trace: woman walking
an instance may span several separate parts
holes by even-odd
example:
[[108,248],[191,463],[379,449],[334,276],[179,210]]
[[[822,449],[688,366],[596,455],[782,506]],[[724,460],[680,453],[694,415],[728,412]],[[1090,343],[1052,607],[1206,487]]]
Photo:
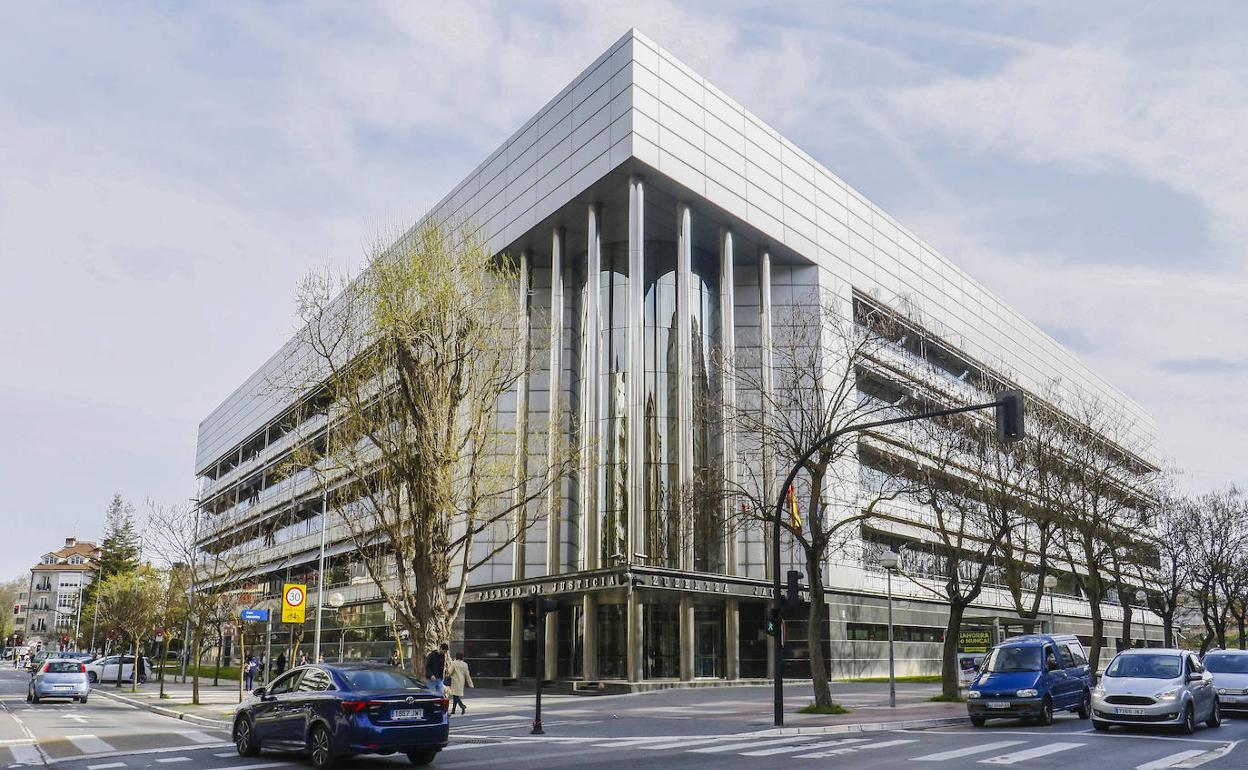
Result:
[[460,651],[455,654],[455,659],[447,666],[447,691],[452,699],[451,715],[455,713],[456,707],[460,708],[460,713],[466,713],[466,706],[463,700],[465,687],[475,687],[471,677],[468,665],[464,659],[464,653]]

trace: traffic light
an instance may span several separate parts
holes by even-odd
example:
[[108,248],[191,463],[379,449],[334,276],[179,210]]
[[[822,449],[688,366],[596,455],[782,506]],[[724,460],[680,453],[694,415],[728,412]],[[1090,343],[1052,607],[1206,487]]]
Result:
[[769,607],[767,610],[766,633],[769,636],[777,636],[779,633],[781,619],[779,609],[774,607]]
[[795,570],[789,570],[787,573],[787,581],[785,601],[786,607],[789,609],[799,608],[801,604],[800,589],[800,583],[802,576],[802,572]]
[[999,404],[996,408],[998,438],[1005,443],[1021,440],[1024,436],[1024,394],[1016,389],[997,394]]

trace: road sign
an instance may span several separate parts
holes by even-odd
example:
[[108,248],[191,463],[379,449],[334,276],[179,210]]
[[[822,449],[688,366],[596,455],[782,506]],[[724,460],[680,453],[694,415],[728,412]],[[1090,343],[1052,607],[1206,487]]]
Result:
[[265,609],[243,609],[240,616],[242,621],[257,621],[264,622],[269,620],[269,610]]
[[306,586],[302,584],[285,584],[283,588],[283,598],[282,623],[302,624],[305,620]]

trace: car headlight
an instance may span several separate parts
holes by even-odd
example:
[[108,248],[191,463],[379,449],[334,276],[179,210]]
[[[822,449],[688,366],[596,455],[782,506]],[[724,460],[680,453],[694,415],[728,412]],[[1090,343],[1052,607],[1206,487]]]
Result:
[[1105,693],[1104,687],[1100,685],[1096,685],[1096,686],[1092,688],[1091,693],[1093,697],[1104,697]]
[[1168,700],[1173,699],[1178,696],[1181,691],[1180,687],[1173,687],[1157,693],[1154,697],[1159,700]]
[[976,699],[981,697],[981,693],[976,690],[968,690],[966,697],[969,699]]
[[1036,697],[1038,693],[1037,689],[1031,688],[1021,689],[1016,692],[1016,696],[1022,698]]

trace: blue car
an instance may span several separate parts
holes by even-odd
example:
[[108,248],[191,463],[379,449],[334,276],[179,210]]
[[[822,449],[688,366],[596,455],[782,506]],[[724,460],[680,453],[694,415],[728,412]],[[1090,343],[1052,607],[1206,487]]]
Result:
[[234,713],[232,737],[240,756],[256,756],[262,748],[305,752],[317,768],[331,768],[339,759],[361,754],[405,754],[415,766],[429,765],[449,739],[448,701],[402,670],[377,664],[319,665],[302,666],[282,675],[266,687],[258,688]]
[[981,665],[967,692],[967,708],[972,725],[983,726],[989,718],[1030,718],[1046,725],[1052,724],[1054,711],[1075,711],[1082,720],[1091,717],[1092,670],[1082,644],[1074,635],[1044,635],[1016,636],[992,648]]

